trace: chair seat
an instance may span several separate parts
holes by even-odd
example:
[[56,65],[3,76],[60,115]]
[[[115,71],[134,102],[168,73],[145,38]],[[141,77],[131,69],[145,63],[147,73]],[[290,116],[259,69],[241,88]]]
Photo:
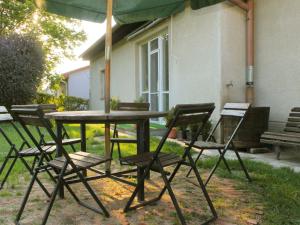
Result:
[[[133,166],[144,167],[146,167],[150,163],[153,158],[154,154],[153,152],[149,152],[140,155],[136,155],[132,156],[124,157],[120,159],[121,161]],[[176,164],[181,161],[182,161],[182,158],[179,156],[173,153],[160,153],[158,157],[163,167],[169,166],[175,164]],[[156,168],[158,167],[154,163],[153,167]]]
[[111,138],[110,141],[114,143],[137,143],[137,140],[132,138]]
[[[80,151],[70,154],[69,155],[69,156],[77,167],[81,169],[87,169],[89,168],[100,164],[112,160],[109,158],[101,157],[95,154]],[[66,160],[64,156],[60,157],[58,157],[53,160],[49,161],[48,164],[49,165],[58,169],[62,169]],[[68,169],[71,170],[71,166],[69,164]]]
[[[22,149],[24,150],[19,151],[19,155],[22,156],[37,156],[41,154],[38,148],[34,147],[35,148]],[[53,153],[56,149],[56,146],[50,146],[44,145],[46,146],[41,146],[43,151],[44,151],[48,154],[49,154]]]
[[[196,141],[193,146],[194,148],[205,149],[223,149],[225,146],[225,144],[221,144],[213,142],[197,141]],[[185,142],[186,145],[190,144],[188,143],[190,142]]]
[[[65,145],[80,143],[81,141],[81,139],[79,138],[75,138],[71,139],[63,139],[62,144]],[[53,141],[50,141],[45,144],[47,145],[55,145],[57,144]]]

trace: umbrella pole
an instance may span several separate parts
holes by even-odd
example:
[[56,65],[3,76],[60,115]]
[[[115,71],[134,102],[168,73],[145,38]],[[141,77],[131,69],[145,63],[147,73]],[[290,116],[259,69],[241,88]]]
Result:
[[[110,82],[111,62],[112,41],[112,10],[113,0],[107,0],[107,17],[106,15],[107,21],[106,29],[105,50],[105,113],[109,113],[110,111]],[[105,126],[105,155],[106,157],[110,157],[110,123],[106,123]],[[107,174],[110,174],[110,162],[107,162],[105,166],[105,170]]]

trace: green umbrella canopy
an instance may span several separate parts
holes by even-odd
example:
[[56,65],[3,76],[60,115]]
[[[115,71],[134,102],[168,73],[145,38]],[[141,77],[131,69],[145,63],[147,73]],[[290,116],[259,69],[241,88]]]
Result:
[[[192,9],[197,9],[225,1],[224,0],[113,0],[113,14],[116,21],[121,24],[142,21],[150,21],[159,18],[164,18],[176,13],[184,10],[185,4],[186,1],[191,1],[191,5]],[[106,17],[106,4],[107,0],[35,0],[36,4],[39,8],[43,8],[47,11],[64,16],[84,20],[102,23]]]

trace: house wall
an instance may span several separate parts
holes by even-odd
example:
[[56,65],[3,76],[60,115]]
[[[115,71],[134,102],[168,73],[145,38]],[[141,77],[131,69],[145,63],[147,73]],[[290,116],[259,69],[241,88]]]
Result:
[[89,99],[90,83],[89,73],[89,69],[85,69],[83,70],[77,71],[73,73],[69,74],[67,85],[67,95],[70,96],[81,97],[79,98]]
[[255,65],[256,105],[266,105],[271,107],[271,115],[270,113],[271,126],[275,128],[281,128],[286,120],[289,112],[292,107],[300,105],[300,19],[300,1],[296,0],[255,0]]
[[[180,103],[193,102],[215,102],[217,107],[213,117],[216,118],[220,108],[228,101],[244,102],[245,96],[246,52],[245,48],[246,40],[246,19],[244,11],[228,2],[193,11],[188,8],[183,12],[176,15],[148,31],[129,41],[125,40],[113,48],[112,69],[112,96],[117,96],[122,100],[133,101],[139,94],[138,46],[144,40],[156,34],[167,30],[169,34],[170,78],[170,106]],[[300,1],[290,0],[263,0],[255,0],[255,68],[254,72],[255,84],[255,106],[271,106],[270,121],[271,129],[277,129],[283,126],[291,107],[300,105],[300,46],[299,42],[300,28]],[[98,70],[104,59],[100,57],[92,66]],[[99,90],[92,88],[91,97],[99,101],[96,96]],[[91,80],[91,85],[97,85],[95,74],[99,71],[94,71]],[[103,107],[102,103],[97,105],[92,101],[92,108]]]
[[[126,42],[125,44],[120,43],[114,46],[112,54],[111,69],[111,97],[116,97],[123,101],[134,101],[137,95],[136,91],[137,89],[136,84],[137,82],[135,78],[135,50],[134,43],[130,42]],[[101,55],[97,58],[91,62],[91,76],[90,83],[91,87],[90,102],[90,109],[104,109],[104,98],[101,98],[101,88],[103,88],[103,84],[100,83],[100,75],[101,71],[105,69],[104,55]]]
[[[220,91],[220,74],[221,70],[220,63],[220,34],[219,30],[220,22],[220,15],[219,11],[220,5],[211,7],[196,11],[193,11],[188,8],[183,12],[165,21],[136,37],[128,41],[125,40],[113,47],[112,60],[111,87],[111,96],[119,97],[123,101],[133,101],[140,95],[139,90],[139,48],[140,44],[160,34],[168,32],[169,36],[170,99],[170,107],[180,103],[184,103],[215,102],[219,109],[221,104]],[[103,109],[104,105],[103,100],[99,98],[100,91],[98,86],[100,70],[104,68],[104,57],[102,53],[96,60],[91,61],[91,95],[90,100],[92,109]]]
[[220,37],[220,5],[216,5],[211,7],[201,9],[193,12],[188,6],[184,12],[172,17],[170,22],[169,31],[171,37],[170,44],[170,106],[180,103],[197,103],[214,102],[217,109],[213,116],[215,120],[221,106],[220,85],[221,72]]
[[227,102],[241,102],[245,101],[245,88],[246,54],[246,21],[245,12],[232,4],[224,3],[225,4],[220,4],[221,8],[221,23],[220,27],[221,43],[221,48],[220,52],[221,56],[221,87],[220,91],[221,97],[221,105],[223,105]]

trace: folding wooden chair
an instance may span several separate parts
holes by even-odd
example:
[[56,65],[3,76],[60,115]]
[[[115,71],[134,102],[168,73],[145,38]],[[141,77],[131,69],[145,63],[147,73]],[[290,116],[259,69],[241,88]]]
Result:
[[[218,151],[220,155],[215,165],[211,171],[205,183],[207,185],[220,163],[222,160],[229,172],[231,172],[230,168],[227,162],[226,163],[225,155],[229,148],[234,151],[239,162],[244,172],[247,179],[251,181],[250,175],[249,175],[247,170],[238,152],[233,143],[233,140],[244,121],[248,111],[250,107],[250,103],[226,103],[222,111],[221,110],[221,115],[217,123],[209,135],[206,141],[197,141],[193,144],[193,148],[195,148],[200,150],[195,162],[196,164],[205,149],[216,150]],[[236,126],[232,133],[228,138],[226,144],[221,144],[214,142],[214,134],[218,127],[226,117],[234,117],[239,119]],[[193,169],[191,168],[187,174],[187,178]]]
[[[37,108],[39,107],[42,111],[44,117],[44,114],[52,112],[56,112],[56,105],[54,104],[30,104],[28,105],[15,105],[12,107],[17,108],[25,108],[32,109]],[[70,137],[65,127],[63,125],[62,129],[63,133],[62,134],[63,139],[62,142],[63,145],[67,145],[71,147],[71,148],[74,152],[76,151],[75,144],[81,143],[81,139],[79,138],[70,138]],[[55,145],[55,143],[54,141],[50,141],[46,142],[45,140],[45,136],[39,127],[36,127],[36,129],[40,137],[40,145]]]
[[[62,156],[51,160],[49,160],[42,150],[38,141],[30,131],[29,126],[37,126],[45,129],[56,145],[60,143],[52,129],[50,122],[43,115],[42,107],[29,108],[13,107],[12,110],[13,115],[20,123],[32,141],[40,151],[42,155],[41,159],[39,161],[29,185],[16,218],[16,222],[18,223],[22,215],[32,189],[34,183],[38,178],[38,174],[43,172],[46,170],[53,170],[56,176],[50,176],[55,183],[55,187],[50,197],[49,203],[45,213],[41,224],[46,224],[49,215],[58,192],[61,186],[65,186],[76,202],[85,207],[98,213],[104,214],[108,218],[109,214],[87,181],[87,177],[84,177],[83,173],[86,169],[90,169],[95,166],[111,160],[110,158],[103,158],[93,154],[79,151],[68,155],[68,153],[62,145]],[[80,200],[71,188],[68,179],[70,178],[77,177],[80,179],[76,182],[81,182],[90,194],[96,203],[98,207],[96,208],[85,203]],[[44,162],[43,158],[47,158],[47,163]]]
[[[206,122],[207,122],[215,107],[213,103],[209,103],[207,104],[196,104],[176,105],[174,112],[174,119],[167,124],[168,129],[154,152],[146,153],[139,155],[131,156],[122,158],[130,165],[145,168],[144,173],[141,179],[138,183],[125,208],[124,209],[125,212],[160,200],[167,189],[168,191],[179,218],[182,224],[186,224],[184,217],[178,203],[171,187],[171,183],[176,174],[181,166],[182,165],[191,166],[195,174],[200,187],[204,195],[213,216],[212,218],[205,222],[205,224],[217,218],[217,214],[200,176],[190,152],[192,146],[201,132]],[[192,139],[190,145],[185,148],[182,156],[174,153],[165,153],[161,152],[164,144],[172,128],[182,125],[196,124],[194,123],[200,123],[203,125],[198,130],[193,140]],[[143,183],[149,172],[154,167],[154,171],[159,171],[165,184],[158,197],[141,203],[134,206],[131,206],[138,192],[142,187]],[[168,179],[163,168],[171,165],[175,165],[175,169]]]
[[[122,157],[120,144],[137,144],[137,142],[136,138],[125,138],[119,137],[119,132],[117,128],[117,124],[114,124],[113,135],[114,136],[110,139],[111,143],[111,159],[112,157],[115,144],[117,145],[118,154],[120,163],[122,165],[125,163],[122,161]],[[119,102],[117,106],[117,111],[149,111],[149,107],[151,105],[148,103],[137,103],[123,102]]]
[[[8,168],[0,185],[0,189],[2,189],[4,185],[14,166],[19,158],[29,172],[32,176],[34,173],[34,168],[36,163],[39,159],[41,155],[39,150],[35,147],[31,147],[30,145],[14,122],[12,117],[4,106],[0,106],[0,127],[0,132],[6,142],[10,148],[5,158],[3,163],[0,168],[0,176],[5,170],[6,166],[8,166],[9,161],[12,160],[12,161]],[[11,136],[1,126],[1,125],[8,124],[13,130],[17,136],[21,140],[21,144],[18,146],[11,140]],[[42,151],[51,156],[51,154],[55,151],[56,147],[54,146],[49,146],[41,145],[40,147]],[[39,179],[37,181],[45,193],[50,196],[49,192],[46,189],[42,184]],[[32,158],[33,156],[33,161],[31,165],[24,159]]]

